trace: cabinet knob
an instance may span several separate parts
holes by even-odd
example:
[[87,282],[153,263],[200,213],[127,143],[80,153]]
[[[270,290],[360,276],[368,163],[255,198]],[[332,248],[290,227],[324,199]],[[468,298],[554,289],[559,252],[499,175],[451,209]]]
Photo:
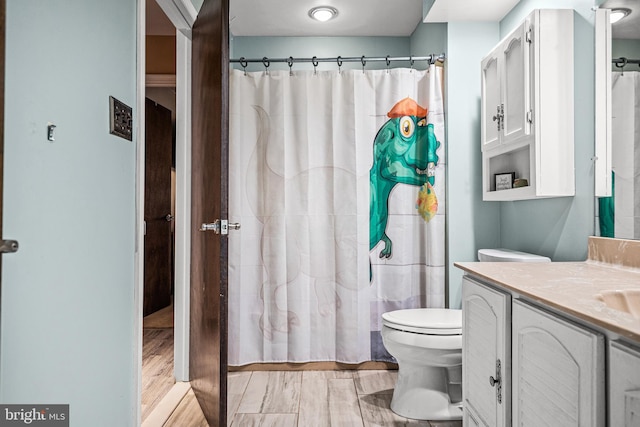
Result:
[[493,387],[497,384],[499,385],[501,382],[500,378],[496,379],[492,376],[490,376],[489,381],[490,385]]

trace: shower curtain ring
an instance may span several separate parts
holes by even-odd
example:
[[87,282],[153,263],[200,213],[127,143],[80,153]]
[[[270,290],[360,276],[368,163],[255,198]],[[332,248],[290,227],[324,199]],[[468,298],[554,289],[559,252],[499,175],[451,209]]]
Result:
[[339,70],[339,74],[341,71],[341,67],[343,62],[341,56],[339,56],[336,58]]
[[269,73],[268,72],[268,69],[270,65],[270,62],[267,57],[263,57],[262,62],[265,68],[265,72]]
[[388,55],[387,54],[386,59],[387,73],[389,72],[390,62],[391,62],[390,60],[390,56]]
[[318,64],[317,56],[313,56],[312,61],[312,62],[314,69],[314,75],[318,74],[317,73],[317,69],[315,68],[319,65]]
[[409,58],[410,66],[411,70],[413,70],[414,62],[413,57],[412,59],[412,54]]
[[623,76],[624,73],[624,68],[627,64],[628,63],[628,59],[625,57],[620,57],[618,62],[615,63],[616,67],[621,68],[621,72]]
[[362,69],[364,75],[366,63],[364,54],[361,58],[362,68]]
[[241,57],[240,59],[240,63],[243,69],[245,77],[247,75],[246,68],[248,64],[245,57]]
[[292,71],[292,67],[294,62],[294,60],[292,56],[291,56],[287,59],[287,63],[288,65],[290,70],[289,75],[291,76],[293,75]]

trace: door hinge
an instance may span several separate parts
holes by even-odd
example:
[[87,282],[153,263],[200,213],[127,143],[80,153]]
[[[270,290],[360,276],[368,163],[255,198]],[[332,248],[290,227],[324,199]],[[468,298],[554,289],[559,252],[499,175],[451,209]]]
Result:
[[533,40],[533,35],[532,30],[530,27],[529,29],[525,34],[525,41],[530,44],[531,44]]
[[497,126],[497,130],[499,133],[501,129],[504,129],[504,104],[501,104],[497,106],[496,111],[496,115],[494,115],[492,119],[496,122]]
[[496,395],[498,403],[502,403],[502,391],[501,368],[501,362],[499,358],[496,361],[496,374],[495,372],[496,377],[490,376],[489,382],[492,387],[496,387]]
[[19,245],[17,241],[15,240],[0,240],[0,253],[14,253],[18,251]]
[[529,110],[526,115],[526,119],[529,124],[532,124],[533,122],[533,111],[531,110]]

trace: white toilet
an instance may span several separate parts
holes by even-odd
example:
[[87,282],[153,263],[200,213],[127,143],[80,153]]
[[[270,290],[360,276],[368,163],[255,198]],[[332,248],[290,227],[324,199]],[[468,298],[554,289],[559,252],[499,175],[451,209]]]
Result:
[[[396,414],[408,418],[423,420],[458,420],[462,418],[462,311],[453,309],[423,309],[393,310],[382,315],[382,337],[385,348],[398,362],[398,377],[391,403],[391,408]],[[550,258],[506,249],[482,249],[478,251],[478,259],[483,262],[549,262]]]

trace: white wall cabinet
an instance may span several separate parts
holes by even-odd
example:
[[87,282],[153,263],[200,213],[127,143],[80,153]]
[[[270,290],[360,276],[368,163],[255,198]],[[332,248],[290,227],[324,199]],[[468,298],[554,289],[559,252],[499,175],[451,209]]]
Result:
[[530,425],[540,427],[570,426],[581,427],[597,427],[605,425],[604,336],[523,302],[517,300],[512,303],[512,342],[513,346],[512,363],[512,394],[513,426]]
[[509,295],[465,278],[463,282],[462,306],[464,315],[463,322],[463,389],[464,409],[463,422],[465,426],[505,427],[510,423],[510,383],[504,379],[509,378],[510,354],[510,315],[511,303]]
[[[481,106],[481,142],[483,157],[483,200],[502,201],[550,197],[571,196],[575,194],[574,151],[574,123],[573,10],[554,10],[543,9],[534,11],[484,58],[481,64],[482,99]],[[528,183],[526,187],[503,189],[496,188],[496,175],[514,173],[516,178],[526,179]]]
[[[501,427],[515,425],[543,427],[569,426],[592,427],[605,425],[605,357],[604,336],[518,299],[513,299],[510,294],[485,285],[465,276],[463,283],[463,389],[464,409],[463,422],[465,426],[482,426]],[[623,386],[628,389],[636,390],[635,386]]]
[[609,343],[609,368],[608,377],[609,399],[608,425],[619,427],[635,427],[640,426],[640,371],[637,366],[640,366],[640,349],[634,348],[618,341],[613,341]]
[[530,56],[532,51],[529,47],[529,43],[531,31],[524,21],[520,26],[501,42],[482,62],[482,119],[483,141],[482,150],[486,151],[517,140],[526,135],[530,135],[532,110],[529,98],[531,92],[525,89],[529,87],[529,71]]

